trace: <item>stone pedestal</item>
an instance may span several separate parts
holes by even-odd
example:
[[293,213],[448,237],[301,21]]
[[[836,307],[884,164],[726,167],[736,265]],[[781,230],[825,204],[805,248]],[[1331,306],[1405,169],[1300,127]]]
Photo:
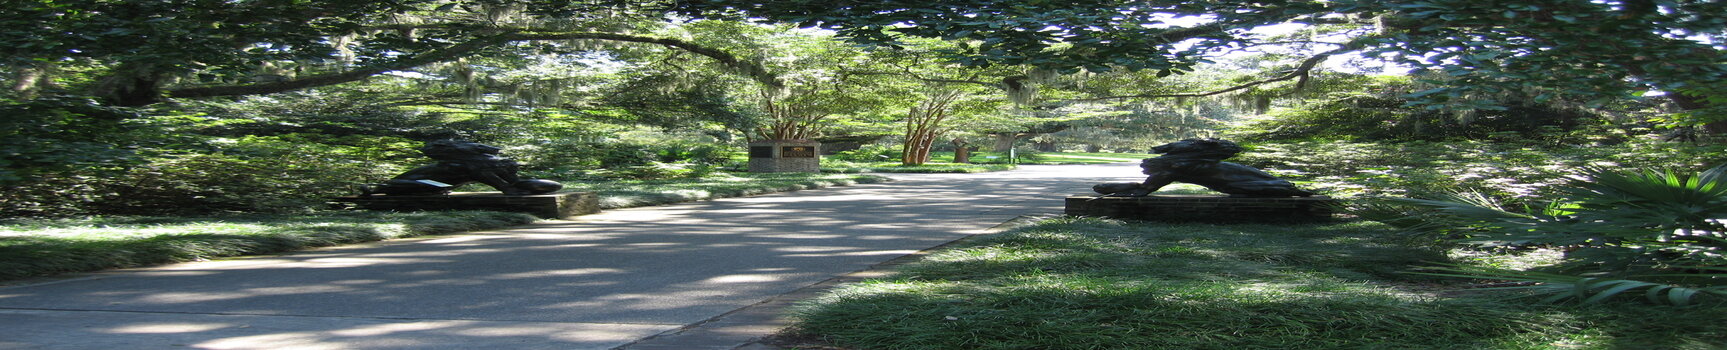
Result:
[[1228,223],[1239,222],[1267,222],[1318,221],[1332,218],[1334,207],[1339,204],[1337,200],[1324,196],[1275,198],[1231,197],[1220,195],[1155,195],[1143,197],[1102,197],[1094,196],[1067,196],[1065,214],[1073,216],[1090,216],[1137,220]]
[[796,140],[769,140],[749,143],[749,172],[820,172],[819,152],[820,143],[812,141]]
[[431,195],[399,196],[383,195],[339,197],[335,201],[353,203],[361,209],[399,211],[476,210],[506,211],[527,213],[542,218],[555,219],[599,212],[598,199],[594,192],[575,192],[534,195],[503,195],[498,192],[460,192],[447,195]]

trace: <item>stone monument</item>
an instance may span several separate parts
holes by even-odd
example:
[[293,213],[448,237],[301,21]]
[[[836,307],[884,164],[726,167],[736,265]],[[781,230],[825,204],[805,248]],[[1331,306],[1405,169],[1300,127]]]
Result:
[[[335,198],[336,201],[353,203],[360,208],[371,210],[415,211],[422,210],[490,210],[524,212],[544,218],[560,218],[598,212],[597,197],[593,192],[554,193],[563,187],[555,181],[536,179],[522,179],[518,177],[519,162],[500,156],[500,148],[472,142],[451,140],[431,141],[419,151],[437,162],[415,168],[382,183],[363,185],[361,195]],[[451,195],[451,191],[463,185],[475,182],[482,183],[500,191],[496,193],[464,193]]]
[[[1143,182],[1105,183],[1092,187],[1100,196],[1073,196],[1067,198],[1066,214],[1079,216],[1102,216],[1119,218],[1176,221],[1274,221],[1322,219],[1330,217],[1336,201],[1298,188],[1292,183],[1251,167],[1222,161],[1241,152],[1242,148],[1233,142],[1212,138],[1183,140],[1155,147],[1152,152],[1164,154],[1160,157],[1143,159],[1140,166],[1147,178]],[[1174,182],[1193,183],[1228,195],[1152,195],[1156,191]]]
[[749,143],[749,172],[820,172],[820,143],[807,140],[763,140]]

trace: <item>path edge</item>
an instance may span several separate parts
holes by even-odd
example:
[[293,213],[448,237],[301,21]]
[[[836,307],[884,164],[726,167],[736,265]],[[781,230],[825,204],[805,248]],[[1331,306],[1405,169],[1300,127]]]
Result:
[[612,350],[691,350],[702,349],[725,350],[771,350],[784,348],[762,342],[789,327],[791,323],[786,311],[798,302],[816,297],[836,287],[869,279],[890,276],[894,267],[919,260],[933,253],[979,237],[999,233],[1049,218],[1054,215],[1022,215],[968,235],[942,244],[871,265],[865,268],[820,281],[717,316],[612,348]]

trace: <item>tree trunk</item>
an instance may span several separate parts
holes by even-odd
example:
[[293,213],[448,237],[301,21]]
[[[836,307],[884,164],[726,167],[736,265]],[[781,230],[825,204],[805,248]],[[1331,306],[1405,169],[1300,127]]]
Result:
[[49,75],[54,66],[51,62],[38,62],[20,71],[11,89],[20,100],[27,100],[34,99],[42,87],[54,87],[53,80]]
[[992,151],[997,152],[1006,152],[1012,149],[1016,141],[1025,135],[1018,133],[1000,133],[998,134],[993,134],[995,141],[992,148]]
[[968,143],[961,139],[956,138],[951,143],[956,146],[954,156],[953,162],[961,164],[969,163],[970,151]]
[[914,166],[926,164],[930,158],[930,154],[935,140],[939,136],[935,130],[924,129],[915,131],[907,135],[906,145],[902,153],[902,165]]
[[961,94],[956,91],[946,91],[931,95],[928,100],[910,108],[906,118],[906,142],[902,152],[902,165],[913,166],[925,164],[929,161],[931,148],[937,139],[944,132],[943,121],[948,117],[949,109],[954,102]]
[[1055,141],[1051,140],[1049,141],[1039,141],[1034,143],[1034,146],[1037,151],[1044,152],[1058,152],[1057,146]]
[[[1705,98],[1674,92],[1670,92],[1668,95],[1675,104],[1682,109],[1689,111],[1699,110],[1708,108],[1708,102]],[[1715,136],[1722,136],[1727,135],[1727,120],[1721,120],[1707,123],[1700,128],[1706,135]]]

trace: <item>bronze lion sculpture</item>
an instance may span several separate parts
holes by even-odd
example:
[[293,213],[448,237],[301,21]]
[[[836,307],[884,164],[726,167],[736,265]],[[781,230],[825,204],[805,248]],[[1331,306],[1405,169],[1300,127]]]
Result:
[[1236,197],[1308,197],[1315,193],[1296,188],[1293,184],[1257,169],[1239,164],[1221,161],[1241,152],[1242,148],[1234,142],[1212,138],[1187,139],[1154,147],[1152,152],[1164,155],[1158,157],[1144,159],[1140,165],[1147,179],[1140,183],[1107,183],[1094,186],[1093,191],[1110,196],[1146,196],[1173,182],[1192,183]]
[[392,195],[443,195],[460,186],[474,182],[480,182],[509,195],[549,194],[562,188],[561,184],[549,180],[525,179],[518,178],[519,163],[499,155],[500,148],[473,142],[452,140],[430,141],[419,151],[438,162],[415,168],[382,183],[363,186],[363,197],[377,194]]

